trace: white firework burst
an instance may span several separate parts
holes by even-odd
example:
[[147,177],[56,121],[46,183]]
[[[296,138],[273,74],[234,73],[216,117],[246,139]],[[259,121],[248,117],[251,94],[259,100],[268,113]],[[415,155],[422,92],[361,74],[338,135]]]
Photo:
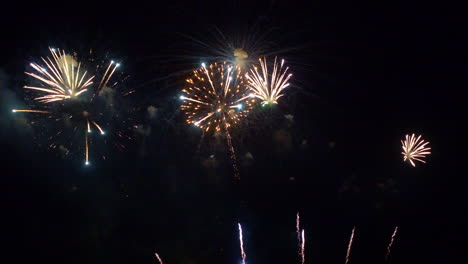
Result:
[[425,142],[421,139],[421,135],[416,138],[415,134],[410,135],[412,136],[406,135],[404,140],[401,141],[403,150],[403,153],[402,151],[404,161],[408,160],[412,165],[414,167],[416,166],[413,160],[424,163],[426,162],[422,159],[427,155],[432,153],[427,150],[430,150],[431,148],[425,146],[430,142]]

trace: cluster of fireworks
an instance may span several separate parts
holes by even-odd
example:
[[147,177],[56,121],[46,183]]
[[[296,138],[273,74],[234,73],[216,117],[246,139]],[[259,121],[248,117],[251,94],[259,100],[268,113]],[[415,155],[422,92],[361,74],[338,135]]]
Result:
[[[300,230],[300,217],[298,212],[296,216],[296,231],[298,239],[299,249],[299,256],[301,264],[305,264],[305,240],[304,229]],[[246,264],[246,255],[244,247],[244,241],[242,227],[240,223],[238,223],[238,227],[240,248],[240,255],[242,260],[241,263]],[[355,227],[353,227],[346,251],[345,264],[349,264],[355,233]],[[388,263],[391,252],[391,249],[395,241],[398,229],[398,226],[396,226],[393,232],[389,243],[387,247],[387,250],[385,258],[386,263]],[[163,263],[158,253],[154,253],[159,263],[159,264],[163,264]]]
[[[12,113],[28,113],[61,123],[61,128],[48,137],[54,141],[49,145],[52,149],[57,147],[56,139],[65,133],[66,126],[79,135],[80,141],[77,145],[82,146],[82,155],[85,165],[90,165],[90,146],[96,130],[101,137],[106,134],[106,126],[113,118],[112,114],[106,115],[106,111],[114,106],[112,100],[106,100],[106,94],[113,94],[121,80],[114,80],[120,64],[113,61],[89,65],[80,61],[76,55],[69,55],[65,51],[50,48],[51,57],[41,58],[41,63],[30,63],[31,71],[25,71],[26,75],[32,77],[32,83],[22,87],[34,93],[29,109],[13,109]],[[275,57],[272,64],[267,64],[267,58],[258,58],[258,64],[246,63],[244,59],[248,57],[247,53],[241,49],[235,49],[234,54],[239,59],[228,62],[214,62],[208,65],[204,64],[198,69],[194,70],[190,77],[186,79],[186,87],[182,89],[181,108],[185,116],[185,122],[201,129],[204,135],[215,133],[225,135],[233,163],[235,175],[239,176],[236,161],[236,157],[231,136],[231,130],[240,125],[257,106],[262,106],[278,104],[278,100],[283,96],[292,76],[284,60]],[[431,153],[429,143],[424,141],[421,135],[408,135],[401,141],[403,160],[416,168],[416,161],[425,163],[424,158]],[[305,264],[305,232],[300,225],[300,216],[297,212],[296,226],[298,253],[301,264]],[[242,264],[246,263],[242,226],[238,222],[240,249]],[[346,252],[345,263],[349,264],[356,227],[353,227]],[[396,226],[387,249],[386,260],[388,260],[398,229]],[[159,262],[163,264],[159,254],[154,253]],[[132,91],[124,93],[118,92],[121,96],[129,95]],[[122,138],[123,133],[115,132]],[[63,144],[72,141],[65,139]]]
[[[272,64],[267,64],[267,57],[258,58],[258,64],[245,60],[248,56],[248,52],[237,48],[233,52],[236,59],[213,63],[209,65],[202,64],[201,68],[194,70],[191,76],[185,80],[187,85],[183,90],[180,98],[183,102],[181,108],[185,115],[185,122],[200,128],[204,134],[215,133],[225,135],[234,169],[235,175],[239,176],[236,161],[235,151],[232,143],[231,131],[254,111],[257,104],[263,106],[277,104],[279,99],[284,96],[285,89],[290,85],[289,81],[292,76],[284,60],[275,57]],[[12,113],[29,113],[36,116],[41,115],[50,120],[61,121],[67,124],[73,123],[73,132],[82,131],[82,144],[74,144],[82,146],[85,165],[89,165],[89,150],[92,131],[97,130],[101,136],[105,135],[104,125],[111,121],[113,117],[104,118],[105,109],[113,106],[112,103],[105,102],[106,93],[113,94],[117,84],[122,80],[118,78],[112,81],[120,64],[113,61],[98,63],[83,63],[76,55],[69,55],[63,50],[50,48],[51,57],[41,57],[41,63],[30,63],[31,71],[25,71],[26,75],[32,77],[32,84],[24,85],[25,89],[34,92],[32,102],[27,109],[13,109]],[[408,161],[415,167],[415,161],[423,162],[430,149],[424,140],[412,134],[406,136],[402,143],[404,161]],[[60,135],[66,134],[61,127],[49,137],[53,141]],[[58,141],[48,145],[52,148],[57,148]],[[130,137],[117,131],[119,137]],[[63,142],[71,141],[66,138]],[[119,94],[126,95],[132,92]]]
[[185,114],[187,124],[192,124],[202,129],[204,133],[221,133],[225,135],[233,163],[235,174],[238,178],[235,153],[231,140],[230,129],[240,124],[242,120],[248,116],[249,112],[253,111],[257,101],[263,106],[269,104],[277,104],[279,98],[283,96],[284,89],[289,86],[289,80],[293,74],[289,74],[284,59],[278,64],[276,56],[272,67],[268,67],[266,58],[259,58],[260,69],[255,65],[250,69],[250,73],[245,71],[246,66],[244,60],[248,56],[246,52],[240,49],[234,49],[234,56],[243,59],[233,61],[242,61],[242,64],[230,63],[226,61],[219,63],[215,62],[207,66],[203,63],[200,69],[194,70],[192,76],[186,80],[187,87],[182,90],[183,95],[179,97],[183,102],[180,108]]
[[[121,80],[112,81],[120,64],[113,61],[88,65],[83,64],[76,55],[69,55],[64,50],[49,48],[52,57],[41,57],[42,63],[29,63],[34,71],[24,73],[32,78],[32,84],[23,88],[34,91],[32,101],[28,109],[12,109],[14,113],[23,113],[40,114],[48,120],[53,120],[59,122],[59,128],[48,137],[53,142],[48,146],[55,149],[59,143],[65,149],[64,145],[71,145],[75,134],[82,136],[83,144],[77,144],[83,151],[84,165],[90,165],[89,152],[91,136],[96,129],[102,137],[106,134],[103,125],[113,120],[115,109],[113,109],[114,100],[108,96],[121,95],[127,95],[132,92],[123,93],[115,92],[115,87]],[[33,123],[37,123],[39,117],[33,116]],[[68,137],[59,139],[63,134],[68,134]],[[64,132],[67,128],[74,132],[70,133]],[[116,132],[121,137],[125,136],[120,132]],[[52,125],[44,125],[44,127],[52,127]]]

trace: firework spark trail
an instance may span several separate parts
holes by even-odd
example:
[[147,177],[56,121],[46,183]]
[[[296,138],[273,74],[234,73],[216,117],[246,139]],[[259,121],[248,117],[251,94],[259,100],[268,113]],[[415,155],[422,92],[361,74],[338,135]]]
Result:
[[[109,75],[108,75],[106,80],[105,80],[103,85],[98,86],[97,91],[99,91],[102,87],[106,86],[108,82],[114,73],[116,69],[117,68],[121,65],[118,63],[117,62]],[[112,64],[114,64],[114,60],[113,62],[112,60],[108,67],[101,81],[101,84],[103,79],[104,81],[104,77],[105,78],[108,71]]]
[[88,136],[86,133],[85,140],[85,165],[89,165],[88,149]]
[[391,252],[391,248],[393,244],[398,230],[398,226],[396,226],[393,233],[391,237],[391,240],[387,248],[386,261],[388,264],[388,260]]
[[202,133],[200,140],[197,145],[197,148],[196,153],[198,154],[200,152],[202,143],[205,136],[205,134],[203,130]]
[[300,217],[299,212],[297,212],[296,221],[296,230],[298,243],[299,253],[300,255],[301,242],[300,225]]
[[13,113],[20,112],[38,113],[40,113],[47,114],[52,112],[40,110],[23,110],[13,109],[12,111]]
[[240,223],[238,223],[239,232],[240,248],[241,250],[242,264],[245,264],[246,256],[243,245],[243,241],[242,228]]
[[262,100],[262,105],[269,104],[277,104],[278,99],[283,96],[282,91],[291,84],[287,83],[292,76],[292,74],[287,74],[289,67],[284,68],[283,72],[284,60],[285,59],[281,60],[281,65],[278,65],[276,56],[275,58],[271,75],[268,73],[268,68],[265,57],[262,61],[261,57],[259,60],[261,70],[259,72],[256,66],[248,73],[246,75],[248,82],[249,87],[254,93],[256,97]]
[[302,229],[302,234],[301,239],[302,241],[301,250],[302,264],[306,263],[305,262],[305,238],[304,229]]
[[354,236],[355,228],[356,227],[353,227],[351,236],[349,242],[348,246],[347,251],[346,257],[345,264],[348,264],[349,262],[351,250],[352,245]]
[[102,135],[105,134],[105,133],[99,125],[94,121],[91,122],[98,128],[98,129]]
[[237,165],[237,161],[234,148],[232,144],[232,140],[229,132],[227,128],[226,131],[226,136],[228,147],[230,153],[230,157],[232,162],[234,173],[235,178],[240,179],[240,174]]
[[425,163],[425,161],[421,158],[426,158],[424,157],[428,154],[432,154],[428,150],[432,149],[424,147],[430,142],[425,142],[421,139],[421,135],[416,138],[414,132],[411,136],[407,135],[406,134],[405,138],[406,139],[401,141],[403,150],[402,154],[403,154],[404,161],[409,160],[413,167],[415,167],[415,162],[414,164],[413,160],[421,161],[419,162]]
[[159,253],[154,253],[159,262],[159,264],[163,264],[163,263],[159,255],[157,254]]

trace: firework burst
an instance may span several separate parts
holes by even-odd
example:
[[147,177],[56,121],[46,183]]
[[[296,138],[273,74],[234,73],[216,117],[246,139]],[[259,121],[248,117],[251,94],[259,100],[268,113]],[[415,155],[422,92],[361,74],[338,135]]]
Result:
[[[115,78],[116,69],[121,65],[113,61],[97,63],[97,65],[79,62],[77,55],[69,55],[64,50],[50,48],[51,57],[41,58],[42,63],[30,63],[32,70],[24,72],[32,78],[31,84],[23,87],[32,93],[32,99],[28,109],[12,109],[13,113],[28,113],[33,114],[31,123],[41,123],[39,119],[44,118],[42,125],[47,131],[53,127],[55,131],[46,137],[53,141],[48,145],[52,149],[58,148],[68,153],[68,148],[76,145],[79,149],[83,149],[83,156],[85,165],[90,165],[89,154],[90,143],[97,138],[93,134],[96,130],[101,138],[106,134],[105,127],[110,127],[109,122],[121,116],[121,112],[115,108],[117,95],[126,96],[134,91],[117,92],[115,86],[124,80],[121,78]],[[118,130],[115,132],[119,137],[131,139],[122,131]],[[77,139],[78,144],[74,142],[77,136],[82,138],[82,140]],[[122,143],[116,143],[116,147],[122,147]],[[125,120],[124,125],[130,125]],[[117,80],[111,82],[112,78]],[[94,61],[94,58],[89,60]]]
[[421,139],[421,135],[416,138],[414,133],[410,136],[406,134],[405,138],[406,139],[401,141],[402,145],[403,153],[402,151],[404,161],[408,160],[412,165],[414,167],[416,166],[413,160],[418,161],[424,163],[426,162],[422,159],[425,158],[427,154],[432,154],[428,150],[432,149],[428,147],[425,146],[430,142],[425,142]]
[[291,73],[287,74],[289,67],[283,65],[285,62],[283,58],[280,63],[277,62],[277,58],[275,57],[273,66],[270,74],[266,59],[267,58],[259,59],[260,71],[257,66],[254,66],[246,76],[248,80],[248,85],[250,89],[254,92],[255,96],[261,100],[262,105],[273,104],[277,104],[277,100],[284,95],[283,90],[290,85],[288,82],[292,75]]
[[188,87],[182,90],[185,95],[179,97],[183,102],[181,108],[184,112],[186,116],[186,122],[201,128],[206,132],[218,132],[228,128],[239,123],[239,121],[247,115],[252,108],[255,100],[250,92],[246,87],[243,77],[236,68],[226,63],[214,63],[206,67],[204,63],[201,68],[193,72],[193,76],[186,80]]
[[185,114],[187,124],[192,124],[202,129],[204,133],[221,133],[225,134],[230,153],[233,164],[235,176],[239,177],[234,150],[230,133],[231,128],[239,124],[242,119],[245,118],[252,108],[255,101],[254,95],[248,89],[239,68],[225,63],[219,64],[215,62],[207,67],[203,63],[201,68],[193,72],[193,76],[186,80],[188,87],[182,90],[185,95],[179,97],[183,102],[181,109]]

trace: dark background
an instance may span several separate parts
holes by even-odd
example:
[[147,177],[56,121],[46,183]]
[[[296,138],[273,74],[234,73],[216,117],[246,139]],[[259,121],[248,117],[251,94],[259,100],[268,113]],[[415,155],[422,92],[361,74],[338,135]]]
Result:
[[[89,3],[79,2],[48,2],[3,4],[0,20],[2,27],[1,91],[2,207],[2,248],[7,250],[1,257],[16,263],[156,263],[154,252],[158,252],[166,263],[240,263],[237,223],[242,222],[247,263],[298,263],[294,216],[299,210],[306,237],[306,263],[343,263],[351,230],[356,227],[350,263],[384,263],[386,249],[394,227],[399,227],[391,258],[391,263],[460,263],[466,252],[466,175],[463,158],[466,135],[461,129],[466,121],[465,93],[456,92],[465,83],[462,76],[466,69],[463,49],[463,9],[447,3],[344,3],[328,1],[293,2],[255,1],[186,2],[168,1]],[[134,113],[136,122],[152,129],[149,136],[137,135],[124,152],[117,152],[105,161],[96,160],[90,168],[84,168],[81,160],[62,159],[53,152],[37,146],[33,130],[27,130],[12,117],[11,109],[22,102],[21,87],[25,79],[24,70],[31,59],[44,55],[48,46],[79,50],[93,48],[104,50],[123,60],[123,70],[130,75],[129,85],[137,91],[132,102],[143,110]],[[279,54],[287,59],[294,75],[287,95],[277,107],[238,132],[234,140],[241,180],[235,181],[225,145],[206,140],[197,153],[200,133],[184,124],[177,100],[184,71],[196,67],[208,52],[180,35],[207,36],[206,42],[212,41],[211,28],[215,26],[226,32],[242,32],[258,22],[258,31],[274,29],[267,39],[286,52]],[[433,153],[415,168],[402,161],[400,139],[413,131],[428,140]],[[149,105],[158,109],[156,118],[148,119],[144,112]],[[208,159],[215,154],[216,166]],[[294,115],[292,123],[284,115]],[[249,151],[254,159],[245,157]]]

